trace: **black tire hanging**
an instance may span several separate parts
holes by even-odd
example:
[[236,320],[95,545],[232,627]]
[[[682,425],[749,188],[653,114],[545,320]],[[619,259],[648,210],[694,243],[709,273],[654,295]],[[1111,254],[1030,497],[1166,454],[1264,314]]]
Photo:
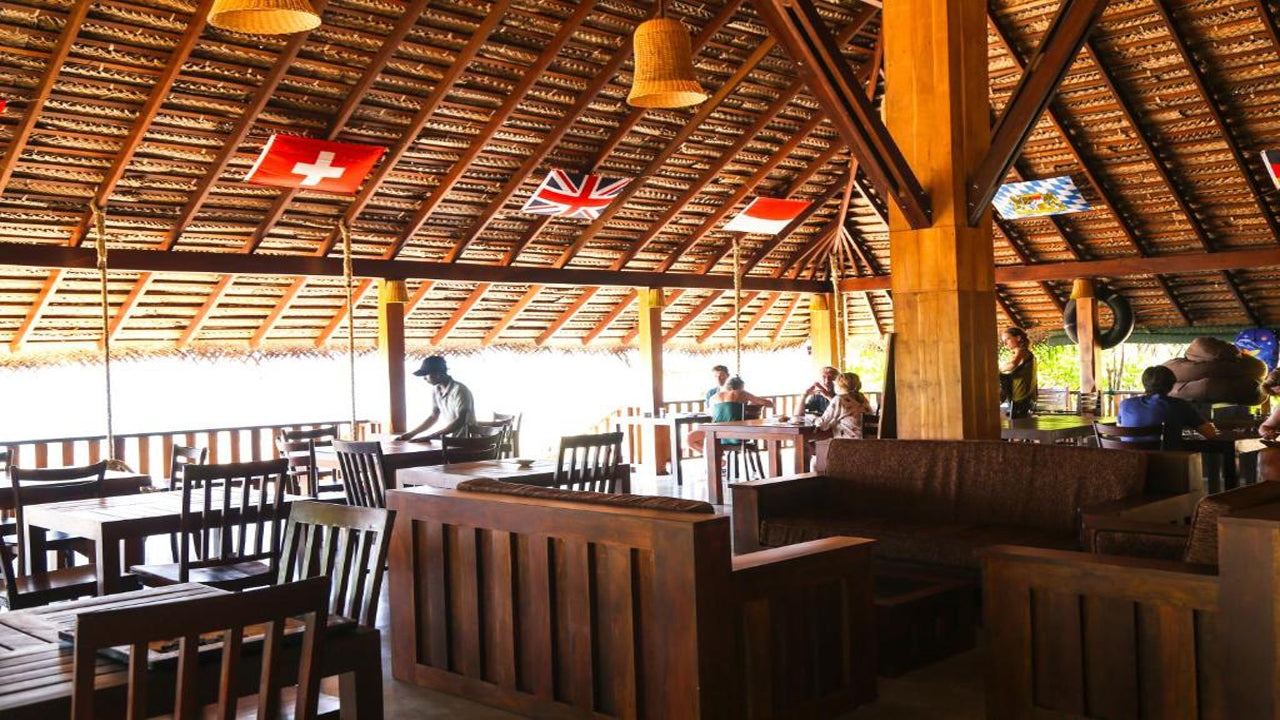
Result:
[[[1097,298],[1109,307],[1115,320],[1110,328],[1097,334],[1095,342],[1101,349],[1110,349],[1124,342],[1134,330],[1136,321],[1132,308],[1128,300],[1113,290],[1104,287],[1097,290]],[[1071,341],[1078,344],[1076,304],[1073,298],[1065,306],[1063,316],[1063,327],[1066,334]]]

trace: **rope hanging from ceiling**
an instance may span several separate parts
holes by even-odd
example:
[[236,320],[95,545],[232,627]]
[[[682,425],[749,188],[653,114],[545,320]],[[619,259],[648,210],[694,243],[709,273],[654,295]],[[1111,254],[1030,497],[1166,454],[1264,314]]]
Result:
[[832,286],[831,309],[832,317],[835,328],[834,353],[837,369],[844,371],[844,353],[846,337],[846,316],[843,296],[840,286],[840,277],[839,264],[836,254],[829,255],[830,270],[829,275]]
[[742,337],[741,328],[742,298],[742,276],[740,234],[733,234],[733,253],[734,308],[735,330],[735,374],[741,378]]
[[347,344],[350,403],[351,438],[356,439],[358,428],[357,411],[354,312],[354,292],[351,233],[348,223],[344,220],[339,222],[338,228],[342,242],[344,286],[347,317]]
[[104,374],[106,436],[108,468],[118,470],[128,470],[127,466],[117,457],[114,427],[111,359],[112,355],[111,346],[110,307],[108,281],[109,260],[106,239],[106,218],[102,208],[95,202],[91,202],[89,208],[92,224],[95,230],[96,265],[99,277],[99,281],[103,362]]

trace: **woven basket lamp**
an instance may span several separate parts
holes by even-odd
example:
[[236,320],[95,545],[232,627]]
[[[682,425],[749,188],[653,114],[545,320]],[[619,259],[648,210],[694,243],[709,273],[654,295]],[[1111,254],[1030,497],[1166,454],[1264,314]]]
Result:
[[708,98],[695,77],[689,35],[678,20],[660,17],[643,22],[635,31],[633,42],[635,59],[633,85],[626,101],[632,106],[648,108],[679,108],[699,104]]
[[214,0],[208,19],[209,23],[221,29],[249,34],[266,35],[288,34],[311,30],[321,25],[321,19],[307,0]]

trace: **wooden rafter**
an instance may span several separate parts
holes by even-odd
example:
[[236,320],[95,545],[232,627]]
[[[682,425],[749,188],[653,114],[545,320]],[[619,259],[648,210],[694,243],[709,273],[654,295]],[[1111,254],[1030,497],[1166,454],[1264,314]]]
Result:
[[752,53],[699,109],[656,154],[645,167],[636,174],[637,179],[626,186],[591,224],[580,233],[561,254],[554,263],[555,267],[561,268],[566,267],[575,255],[626,205],[628,200],[645,186],[645,179],[656,175],[666,162],[720,105],[755,68],[773,48],[773,40],[767,39],[760,43]]
[[582,307],[595,295],[596,288],[586,288],[572,303],[570,308],[572,312],[563,313],[541,334],[535,340],[535,345],[541,346],[548,342],[573,316]]
[[478,283],[474,289],[455,310],[453,314],[447,319],[431,340],[431,344],[438,345],[444,342],[450,334],[465,317],[470,310],[482,299],[491,286],[489,283]]
[[676,337],[691,323],[699,317],[711,307],[723,296],[725,291],[713,291],[671,327],[666,330],[663,335],[663,342],[669,342]]
[[583,337],[582,344],[587,345],[593,341],[624,313],[638,298],[638,294],[634,289],[628,293],[626,297],[606,314],[604,318]]
[[794,313],[801,299],[801,295],[796,294],[786,306],[782,315],[771,336],[771,343],[777,343]]
[[[476,56],[492,32],[500,23],[513,0],[495,0],[484,19],[471,34],[468,42],[458,53],[418,110],[395,144],[389,149],[381,163],[370,175],[353,201],[344,212],[340,223],[353,224],[395,167],[414,144],[430,119],[446,98],[457,80]],[[258,348],[301,289],[300,279],[297,284],[289,288],[254,333],[250,346]],[[335,226],[313,255],[322,257],[328,255],[338,242],[339,236]],[[334,319],[340,321],[345,312],[345,306]]]
[[404,316],[408,318],[434,287],[436,283],[432,280],[426,280],[421,282],[415,291],[410,296],[404,307]]
[[769,293],[765,297],[761,305],[756,311],[742,326],[740,336],[740,340],[745,341],[758,324],[768,315],[782,297],[782,293]]
[[[637,255],[645,250],[665,229],[681,213],[723,172],[725,166],[736,158],[739,153],[785,109],[804,86],[802,81],[796,80],[780,93],[778,98],[759,115],[753,125],[739,135],[733,143],[721,153],[722,162],[709,168],[690,184],[689,188],[651,225],[649,229],[632,248],[622,254],[611,266],[615,269],[622,269]],[[766,165],[774,167],[795,149],[822,121],[821,113],[814,113],[813,117],[792,135],[792,140],[784,143],[783,147],[773,154]],[[878,11],[873,6],[864,6],[855,20],[844,27],[836,36],[836,41],[842,45],[855,36]]]
[[510,326],[524,309],[534,300],[545,286],[539,285],[532,285],[526,291],[503,315],[486,334],[482,340],[482,346],[488,346],[496,340],[506,328]]
[[[343,311],[331,319],[313,341],[317,348],[322,348],[341,326],[343,321],[347,319],[347,305],[344,292],[344,299],[341,303]],[[352,298],[351,307],[357,309],[368,293],[376,287],[371,280],[364,279],[357,282],[352,290]]]
[[[388,259],[394,259],[430,218],[459,180],[469,171],[476,159],[488,149],[490,140],[496,135],[544,72],[555,59],[563,46],[577,30],[582,21],[592,12],[595,6],[594,0],[580,0],[571,16],[560,23],[556,34],[545,46],[529,68],[524,71],[514,87],[505,93],[506,99],[493,113],[446,175],[435,185],[430,194],[413,213],[407,226],[383,255]],[[457,258],[453,255],[445,259],[450,262]]]
[[[628,345],[632,343],[639,334],[639,324],[637,321],[621,338],[621,345]],[[664,308],[672,306],[677,300],[685,294],[686,290],[682,289],[674,289],[664,297]]]
[[[710,325],[697,339],[697,344],[704,344],[714,336],[714,334],[731,321],[738,312],[738,308],[734,307],[729,310],[713,321]],[[746,310],[754,300],[759,293],[753,292],[743,294],[742,303],[742,311]]]

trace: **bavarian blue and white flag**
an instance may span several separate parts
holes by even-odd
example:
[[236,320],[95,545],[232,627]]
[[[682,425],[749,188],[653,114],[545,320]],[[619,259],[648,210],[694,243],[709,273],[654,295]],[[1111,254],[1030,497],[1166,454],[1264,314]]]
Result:
[[998,190],[993,200],[993,204],[1003,219],[1013,219],[1071,213],[1091,210],[1090,205],[1082,196],[1070,176],[1003,184]]

